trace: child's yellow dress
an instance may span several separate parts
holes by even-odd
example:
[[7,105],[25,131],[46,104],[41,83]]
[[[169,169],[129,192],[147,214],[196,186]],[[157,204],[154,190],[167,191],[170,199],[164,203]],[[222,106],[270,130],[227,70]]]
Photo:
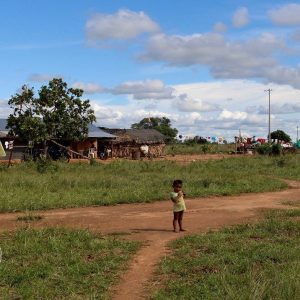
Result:
[[173,202],[173,212],[187,211],[186,210],[186,208],[184,198],[183,196],[179,196],[178,193],[174,192],[171,192],[170,195],[171,199]]

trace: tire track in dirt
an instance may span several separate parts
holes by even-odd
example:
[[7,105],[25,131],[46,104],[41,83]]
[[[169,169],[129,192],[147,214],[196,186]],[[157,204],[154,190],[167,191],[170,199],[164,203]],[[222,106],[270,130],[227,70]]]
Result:
[[[33,213],[43,216],[42,220],[29,224],[34,228],[41,228],[51,226],[62,226],[72,228],[85,228],[105,234],[113,233],[122,234],[128,239],[144,241],[145,245],[135,256],[127,271],[123,274],[118,285],[112,288],[113,299],[131,300],[138,299],[145,299],[146,292],[145,288],[154,274],[156,266],[168,251],[167,243],[186,234],[205,232],[211,229],[216,229],[226,226],[257,220],[261,217],[261,210],[271,209],[292,208],[281,203],[285,201],[300,201],[300,181],[286,181],[290,188],[284,191],[249,194],[244,194],[237,196],[198,198],[185,200],[188,210],[184,217],[184,224],[188,231],[184,233],[172,233],[172,204],[167,201],[158,202],[147,204],[127,204],[105,207],[92,207],[65,209],[59,209],[47,211],[37,211]],[[14,230],[21,227],[28,226],[28,223],[16,221],[17,217],[25,214],[22,213],[1,213],[0,218],[0,230]]]

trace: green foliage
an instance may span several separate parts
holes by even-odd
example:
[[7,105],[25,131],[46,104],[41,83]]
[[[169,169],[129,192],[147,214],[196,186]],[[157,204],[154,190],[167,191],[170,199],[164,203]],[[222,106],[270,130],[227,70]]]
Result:
[[281,130],[277,130],[272,132],[271,133],[271,139],[277,139],[281,141],[288,142],[292,141],[291,140],[291,137],[283,131]]
[[149,129],[147,128],[155,129],[163,134],[167,137],[168,137],[168,141],[173,141],[178,133],[178,131],[176,128],[172,128],[171,122],[169,118],[163,117],[162,118],[156,117],[153,117],[149,118],[145,118],[140,121],[140,122],[132,124],[130,128],[137,129],[142,129],[140,128]]
[[208,151],[209,153],[209,146],[206,144],[205,143],[202,147],[202,151],[205,155]]
[[0,264],[0,299],[107,299],[112,285],[116,283],[122,270],[124,270],[132,256],[140,246],[140,242],[126,241],[118,238],[93,234],[86,230],[70,230],[57,228],[40,230],[26,229],[19,230],[13,233],[1,233],[0,242],[2,253],[2,260]]
[[267,215],[266,220],[255,225],[247,224],[229,228],[216,232],[210,232],[204,235],[187,236],[171,243],[172,253],[162,261],[152,286],[161,286],[158,290],[154,291],[152,299],[278,299],[298,299],[300,292],[300,254],[299,250],[300,236],[300,223],[299,218],[300,210],[290,210],[286,211],[275,211]]
[[55,163],[50,159],[45,156],[40,156],[36,161],[35,163],[37,171],[40,173],[53,172],[57,172],[59,167],[58,168],[58,164]]
[[281,145],[279,144],[270,144],[266,143],[261,145],[256,148],[258,154],[265,155],[272,155],[276,156],[281,155],[283,150]]
[[272,155],[281,155],[283,150],[281,145],[279,144],[273,144],[272,147],[272,152],[271,150]]
[[34,221],[38,221],[42,219],[43,217],[41,215],[33,214],[30,212],[24,215],[17,217],[17,221],[23,221],[27,222]]
[[213,153],[211,154],[220,153],[234,153],[235,151],[235,144],[208,144],[200,145],[202,144],[198,144],[193,140],[192,139],[187,141],[183,144],[177,144],[167,145],[166,150],[166,154],[174,155],[187,154],[203,154],[203,146],[207,145],[208,149],[205,153]]
[[42,86],[38,93],[38,98],[34,97],[34,89],[23,86],[21,92],[12,97],[8,102],[13,111],[8,118],[8,126],[11,135],[17,136],[22,139],[27,141],[42,142],[46,141],[52,138],[58,139],[71,140],[75,141],[84,138],[88,132],[88,125],[96,120],[94,112],[91,108],[89,100],[81,100],[83,91],[79,89],[68,88],[66,83],[61,79],[52,79],[47,86]]
[[189,145],[202,144],[206,144],[208,143],[206,139],[202,137],[198,136],[193,137],[195,138],[191,138],[184,141],[184,144]]
[[266,143],[267,144],[263,144],[257,147],[256,149],[258,154],[265,155],[270,155],[272,152],[272,146],[270,144]]

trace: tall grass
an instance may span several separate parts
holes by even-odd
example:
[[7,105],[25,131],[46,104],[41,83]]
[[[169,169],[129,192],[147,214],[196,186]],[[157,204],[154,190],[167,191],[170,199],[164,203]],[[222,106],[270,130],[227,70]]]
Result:
[[166,154],[170,155],[187,154],[203,154],[207,153],[211,154],[222,153],[232,153],[236,151],[236,147],[235,144],[194,144],[190,145],[186,144],[171,144],[166,146]]
[[109,237],[93,234],[85,230],[49,229],[39,230],[23,229],[13,233],[1,233],[0,238],[0,245],[2,252],[2,260],[0,264],[0,299],[108,299],[109,288],[118,280],[120,272],[124,270],[134,253],[138,250],[141,243],[123,240],[113,237]]
[[185,189],[188,197],[219,195],[231,195],[246,192],[254,192],[273,191],[285,188],[286,184],[275,178],[271,179],[269,176],[281,177],[295,179],[300,179],[300,156],[289,156],[284,158],[253,157],[229,158],[216,161],[196,162],[184,166],[168,161],[153,162],[125,161],[117,161],[107,165],[101,164],[94,165],[57,163],[56,167],[44,173],[39,173],[35,165],[31,163],[18,165],[0,170],[0,211],[15,211],[45,209],[99,205],[111,205],[119,203],[126,203],[149,202],[157,200],[167,199],[173,179],[179,178],[184,181]]
[[300,291],[300,253],[299,249],[300,239],[300,210],[294,210],[285,212],[272,212],[265,221],[255,225],[242,225],[203,235],[185,237],[172,243],[172,254],[162,261],[156,278],[157,282],[155,286],[160,285],[159,289],[154,292],[153,299],[251,299],[299,299]]

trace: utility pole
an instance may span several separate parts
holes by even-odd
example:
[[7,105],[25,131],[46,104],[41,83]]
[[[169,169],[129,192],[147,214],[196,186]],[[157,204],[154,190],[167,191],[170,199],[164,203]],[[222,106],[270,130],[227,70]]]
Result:
[[271,115],[270,110],[271,112],[271,106],[270,102],[271,98],[271,91],[272,91],[271,89],[268,89],[264,91],[267,92],[268,92],[269,96],[269,103],[268,116],[269,114],[268,123],[268,143],[271,143]]
[[296,142],[297,144],[299,140],[298,131],[299,127],[297,125],[297,138]]

